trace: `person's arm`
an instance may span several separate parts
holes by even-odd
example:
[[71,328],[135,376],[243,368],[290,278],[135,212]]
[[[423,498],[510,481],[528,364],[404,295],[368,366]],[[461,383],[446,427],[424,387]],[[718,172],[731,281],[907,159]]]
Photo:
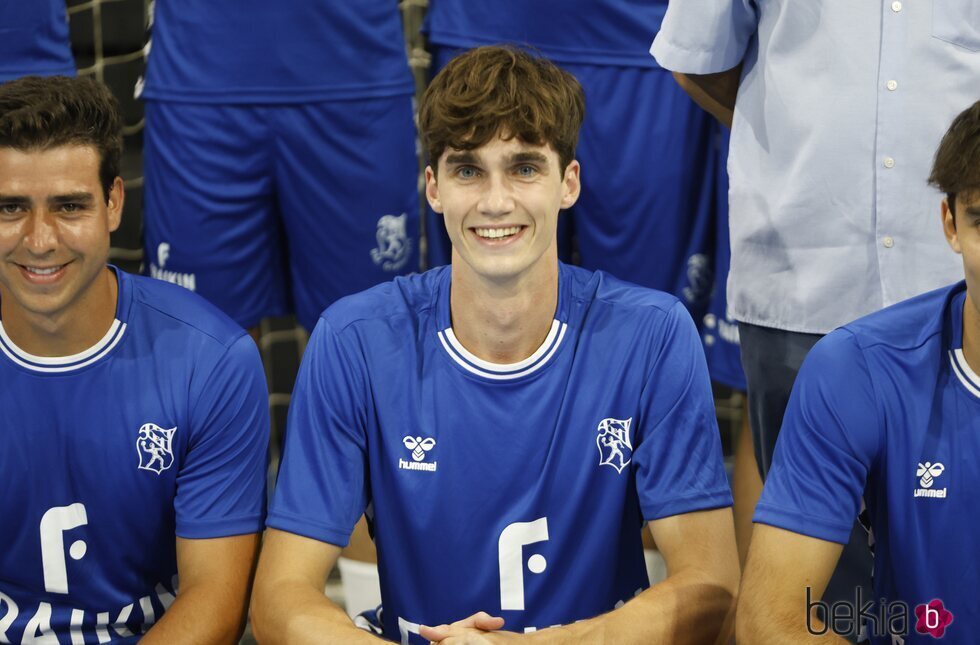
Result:
[[742,66],[740,64],[724,72],[705,74],[686,74],[678,72],[673,72],[674,79],[680,86],[694,101],[698,105],[727,127],[731,129],[736,99],[741,75]]
[[650,522],[650,530],[667,563],[670,574],[665,580],[643,592],[619,608],[592,619],[526,634],[482,631],[472,624],[477,614],[455,624],[421,628],[420,635],[433,641],[487,642],[492,643],[517,639],[541,644],[608,643],[661,643],[698,645],[728,642],[733,626],[732,610],[739,579],[739,572],[732,517],[730,507],[668,517]]
[[843,548],[841,544],[810,537],[764,524],[755,524],[747,566],[739,594],[737,613],[736,641],[741,645],[777,643],[791,644],[812,642],[845,644],[845,640],[826,629],[822,621],[808,609],[808,601],[812,604],[820,599],[834,570]]
[[379,639],[355,626],[344,610],[327,599],[323,591],[326,580],[341,551],[341,547],[276,529],[269,529],[266,534],[258,570],[252,602],[252,629],[257,640],[264,644],[288,643],[293,644],[335,642],[352,643],[378,643]]
[[[823,632],[824,625],[808,612],[807,602],[819,602],[861,507],[861,500],[871,469],[885,440],[880,429],[884,426],[871,373],[859,341],[852,331],[845,328],[836,330],[819,341],[805,358],[788,403],[771,468],[755,514],[755,524],[738,603],[737,637],[738,643],[798,643],[813,640],[807,625],[815,632]],[[845,643],[828,631],[819,642]]]
[[140,641],[143,645],[235,643],[240,639],[245,625],[247,604],[259,541],[258,533],[230,537],[207,539],[176,539],[176,555],[180,584],[175,600],[159,622],[154,625]]

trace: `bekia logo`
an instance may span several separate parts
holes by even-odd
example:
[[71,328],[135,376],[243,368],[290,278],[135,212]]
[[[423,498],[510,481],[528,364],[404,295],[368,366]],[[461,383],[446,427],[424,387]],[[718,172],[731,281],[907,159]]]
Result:
[[807,631],[812,635],[821,636],[831,632],[840,636],[853,636],[862,631],[873,637],[890,640],[893,645],[902,645],[910,632],[910,615],[914,615],[916,620],[914,627],[915,633],[926,634],[937,639],[943,638],[947,627],[953,623],[953,614],[945,608],[942,599],[934,599],[927,603],[919,604],[910,613],[910,605],[903,601],[889,601],[885,598],[865,598],[860,586],[856,587],[854,600],[840,600],[830,603],[813,599],[809,585],[806,589]]
[[937,489],[932,488],[936,479],[944,473],[945,469],[944,465],[938,462],[932,463],[928,461],[924,463],[918,463],[916,473],[921,487],[914,490],[914,497],[946,498],[947,494],[947,488]]
[[436,445],[435,439],[408,435],[403,438],[402,442],[405,448],[411,451],[412,462],[399,458],[399,469],[433,472],[437,471],[437,462],[424,462],[427,452],[432,450]]
[[140,427],[137,440],[137,446],[139,458],[139,468],[160,474],[171,467],[174,461],[174,456],[172,448],[172,441],[177,428],[165,429],[151,423],[146,423]]
[[596,439],[597,446],[600,453],[600,466],[606,465],[616,469],[620,474],[631,461],[632,455],[632,448],[629,433],[632,418],[622,420],[611,418],[605,418],[598,425],[598,435]]
[[943,637],[946,629],[953,621],[953,614],[945,608],[941,599],[934,599],[928,603],[921,604],[915,607],[914,612],[917,619],[915,627],[915,631],[920,634],[928,634],[934,638],[939,639]]
[[397,271],[404,267],[411,255],[411,241],[408,237],[407,230],[407,214],[403,212],[400,216],[384,215],[378,220],[376,236],[378,247],[371,250],[372,260],[386,271]]

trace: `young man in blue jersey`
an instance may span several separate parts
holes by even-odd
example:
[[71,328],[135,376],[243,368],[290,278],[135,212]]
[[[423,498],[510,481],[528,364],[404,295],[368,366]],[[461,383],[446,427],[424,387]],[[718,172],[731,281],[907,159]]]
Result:
[[[421,102],[420,123],[432,164],[426,169],[427,200],[443,216],[453,244],[452,265],[385,284],[337,303],[321,315],[306,353],[291,405],[287,443],[254,593],[253,626],[261,642],[371,642],[373,636],[359,629],[322,595],[323,583],[360,514],[367,509],[378,547],[383,607],[380,619],[384,637],[404,642],[492,642],[520,639],[566,642],[713,642],[722,637],[738,575],[728,485],[724,474],[708,376],[695,327],[682,304],[671,296],[558,262],[556,244],[558,212],[572,205],[579,194],[581,169],[573,154],[585,104],[576,79],[545,60],[509,48],[485,47],[458,56],[433,81]],[[648,522],[672,575],[649,590],[641,541],[642,523]]]
[[122,142],[118,104],[104,85],[83,79],[26,77],[0,87],[0,491],[0,642],[91,643],[212,643],[236,641],[241,634],[264,508],[265,461],[269,428],[266,387],[258,350],[244,331],[199,297],[171,284],[128,275],[106,264],[111,233],[119,226],[124,196],[119,170]]
[[[774,462],[755,516],[756,523],[738,609],[739,643],[787,643],[807,640],[813,634],[843,634],[859,621],[874,643],[975,643],[980,629],[980,570],[976,565],[980,542],[976,529],[976,496],[980,488],[980,274],[980,105],[978,101],[957,117],[939,145],[929,182],[947,194],[941,205],[942,226],[952,251],[962,256],[965,281],[905,301],[837,329],[816,344],[807,357],[795,385],[777,445]],[[874,598],[856,596],[853,604],[819,602],[856,516],[865,507],[875,553]]]

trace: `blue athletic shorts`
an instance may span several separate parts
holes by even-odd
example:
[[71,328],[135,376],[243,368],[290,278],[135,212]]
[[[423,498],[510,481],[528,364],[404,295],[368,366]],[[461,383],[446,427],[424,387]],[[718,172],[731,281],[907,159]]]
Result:
[[[693,103],[666,70],[655,68],[561,64],[581,82],[586,95],[586,114],[576,155],[582,166],[582,190],[578,203],[559,218],[560,257],[569,260],[568,241],[560,236],[570,228],[574,236],[574,260],[588,269],[600,269],[634,283],[672,293],[684,301],[696,321],[703,319],[711,287],[710,265],[714,232],[714,185],[702,176],[709,163],[713,119]],[[429,266],[448,263],[450,246],[440,217],[430,211],[427,225]],[[450,47],[435,47],[432,70],[439,70],[460,50]]]
[[714,178],[716,187],[714,221],[716,230],[713,267],[714,281],[709,305],[701,326],[702,337],[709,370],[712,380],[742,392],[747,390],[746,379],[741,360],[738,324],[728,313],[726,291],[731,256],[729,231],[727,158],[730,132],[727,128],[716,123],[714,127],[716,132],[710,163],[714,166],[704,174]]
[[282,105],[216,105],[147,100],[144,138],[145,264],[147,274],[189,287],[217,305],[244,327],[253,327],[265,316],[295,313],[300,324],[310,330],[324,308],[338,298],[418,269],[418,173],[411,96]]

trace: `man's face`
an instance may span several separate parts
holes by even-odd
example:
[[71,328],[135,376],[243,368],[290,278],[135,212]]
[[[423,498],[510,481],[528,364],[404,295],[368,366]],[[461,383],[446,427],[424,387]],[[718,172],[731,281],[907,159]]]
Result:
[[968,292],[975,310],[980,316],[980,191],[969,191],[955,195],[955,216],[944,200],[942,207],[942,214],[945,234],[952,249],[962,255]]
[[527,275],[557,256],[556,233],[559,210],[573,206],[580,190],[578,161],[572,161],[562,174],[557,153],[548,145],[529,145],[516,138],[505,140],[498,136],[480,148],[470,151],[447,149],[438,161],[438,178],[429,166],[426,170],[426,195],[433,210],[443,215],[454,252],[454,262],[462,261],[476,274],[493,281],[507,281]]
[[32,315],[56,319],[85,303],[87,294],[104,268],[108,256],[110,233],[119,226],[123,199],[122,181],[117,178],[106,203],[99,179],[99,154],[93,145],[67,145],[39,151],[25,151],[0,147],[0,300],[5,314]]

